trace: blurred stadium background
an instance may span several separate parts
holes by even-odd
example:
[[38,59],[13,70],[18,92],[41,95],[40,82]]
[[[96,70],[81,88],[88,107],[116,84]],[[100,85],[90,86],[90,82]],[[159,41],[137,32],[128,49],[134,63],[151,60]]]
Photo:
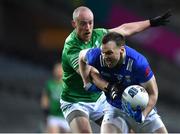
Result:
[[127,43],[132,47],[142,52],[149,60],[157,78],[159,89],[159,99],[157,104],[158,110],[170,133],[171,132],[180,132],[180,96],[180,37],[180,0],[151,0],[147,1],[143,0],[100,0],[96,1],[88,0],[82,1],[84,0],[0,0],[0,132],[41,132],[43,125],[42,121],[43,117],[39,104],[40,94],[44,85],[44,83],[51,75],[51,68],[55,62],[60,61],[63,44],[65,37],[72,31],[71,22],[71,18],[74,8],[81,5],[86,5],[94,12],[95,20],[95,27],[100,27],[111,28],[118,25],[129,22],[143,20],[158,15],[171,7],[173,14],[171,21],[166,27],[152,28],[127,39]]

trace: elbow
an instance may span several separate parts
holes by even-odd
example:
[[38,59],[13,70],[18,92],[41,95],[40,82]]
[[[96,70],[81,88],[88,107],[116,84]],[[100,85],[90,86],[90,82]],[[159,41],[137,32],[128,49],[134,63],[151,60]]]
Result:
[[158,97],[158,91],[154,91],[156,92],[149,94],[149,102],[151,102],[153,106],[157,103]]

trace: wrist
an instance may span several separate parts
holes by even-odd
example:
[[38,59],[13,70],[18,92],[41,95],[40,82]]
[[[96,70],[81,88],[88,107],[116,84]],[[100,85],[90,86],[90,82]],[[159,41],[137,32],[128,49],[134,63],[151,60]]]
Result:
[[107,82],[104,88],[104,90],[108,92],[109,91],[111,90],[112,86],[112,84]]
[[151,27],[157,26],[156,25],[156,20],[155,22],[154,18],[150,18],[149,21]]
[[151,24],[151,20],[149,19],[148,21],[147,19],[149,27],[153,26]]

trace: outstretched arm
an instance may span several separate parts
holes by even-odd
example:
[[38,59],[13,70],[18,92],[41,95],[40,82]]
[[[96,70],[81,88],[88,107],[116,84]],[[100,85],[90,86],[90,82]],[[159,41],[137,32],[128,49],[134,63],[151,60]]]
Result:
[[143,31],[148,28],[151,27],[159,26],[164,25],[169,22],[169,17],[171,16],[171,12],[169,9],[168,11],[159,16],[152,18],[148,20],[136,22],[128,23],[126,23],[122,25],[112,29],[109,29],[110,32],[117,32],[123,35],[124,36],[129,36],[139,32]]
[[90,71],[91,79],[92,77],[92,82],[100,89],[106,92],[108,91],[107,88],[107,87],[109,83],[100,77],[100,75],[98,71],[99,70],[96,70],[93,66]]
[[124,36],[129,36],[142,31],[150,27],[151,25],[150,26],[150,21],[148,20],[144,20],[146,21],[134,22],[130,23],[126,23],[118,27],[111,29],[108,30],[111,32],[116,32],[122,34]]

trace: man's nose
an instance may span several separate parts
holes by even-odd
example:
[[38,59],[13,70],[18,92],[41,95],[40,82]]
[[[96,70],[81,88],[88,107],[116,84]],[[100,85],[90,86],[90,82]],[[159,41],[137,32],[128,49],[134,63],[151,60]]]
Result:
[[86,27],[85,27],[87,30],[90,29],[90,24],[86,24]]
[[104,54],[104,58],[107,59],[108,57],[108,55],[106,54]]

